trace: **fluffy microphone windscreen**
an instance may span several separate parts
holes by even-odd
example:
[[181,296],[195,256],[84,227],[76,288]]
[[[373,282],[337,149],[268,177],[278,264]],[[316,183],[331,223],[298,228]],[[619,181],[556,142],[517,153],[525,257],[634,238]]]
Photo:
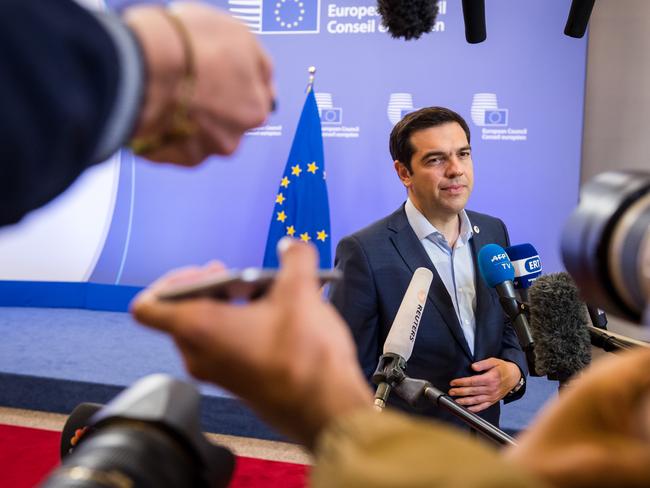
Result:
[[567,272],[543,275],[534,282],[530,289],[530,324],[536,356],[536,368],[539,373],[548,375],[550,378],[565,381],[588,365],[591,360],[591,351],[590,338],[587,326],[589,321],[584,303],[580,299],[579,292],[573,280]]
[[382,18],[382,23],[388,30],[392,37],[397,38],[403,37],[405,40],[418,39],[422,34],[430,32],[432,30],[438,11],[438,0],[378,0],[378,11]]

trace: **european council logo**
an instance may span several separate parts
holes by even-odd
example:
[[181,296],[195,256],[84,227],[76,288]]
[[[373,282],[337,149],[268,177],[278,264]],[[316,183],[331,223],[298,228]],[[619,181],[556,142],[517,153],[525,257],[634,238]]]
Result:
[[499,108],[496,94],[492,93],[474,93],[471,109],[471,118],[476,125],[482,127],[504,127],[508,125],[508,109]]
[[387,111],[388,118],[393,125],[397,124],[407,113],[414,111],[413,98],[410,93],[393,93],[390,94]]
[[319,92],[315,93],[320,119],[322,125],[342,125],[342,108],[334,107],[333,104],[333,98],[331,93]]
[[250,28],[252,32],[262,34],[318,34],[320,29],[320,0],[228,0],[229,11],[232,15]]

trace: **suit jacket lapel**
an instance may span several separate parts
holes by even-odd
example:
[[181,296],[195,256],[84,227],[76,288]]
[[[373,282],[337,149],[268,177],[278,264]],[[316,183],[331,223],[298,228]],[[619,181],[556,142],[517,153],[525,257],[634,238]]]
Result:
[[461,328],[450,296],[443,282],[425,250],[409,224],[403,207],[393,214],[389,220],[388,226],[393,232],[390,238],[398,252],[409,268],[413,273],[419,267],[425,267],[431,270],[433,274],[433,280],[428,296],[429,301],[436,307],[443,318],[446,325],[467,356],[473,361],[473,357]]
[[489,333],[481,323],[481,319],[485,316],[484,311],[491,303],[490,289],[481,275],[478,264],[478,253],[483,246],[490,243],[489,238],[486,233],[476,232],[477,227],[474,227],[474,231],[473,236],[470,241],[475,272],[476,307],[475,314],[475,341],[474,354],[477,359],[486,358],[483,349],[488,342],[484,339],[485,335]]

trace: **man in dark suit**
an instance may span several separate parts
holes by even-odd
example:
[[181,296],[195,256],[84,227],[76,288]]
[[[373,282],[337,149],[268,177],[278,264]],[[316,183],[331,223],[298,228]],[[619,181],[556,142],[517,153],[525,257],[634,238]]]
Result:
[[[433,106],[409,114],[394,127],[390,137],[390,149],[396,172],[409,193],[407,202],[391,215],[341,240],[337,248],[335,265],[344,272],[344,280],[331,288],[330,299],[351,328],[358,350],[359,361],[366,376],[370,378],[375,369],[388,333],[414,271],[421,266],[432,269],[434,277],[407,370],[409,377],[429,380],[438,389],[449,392],[457,401],[498,426],[500,400],[511,401],[522,396],[525,390],[526,362],[513,330],[502,311],[495,291],[488,288],[479,275],[477,260],[478,251],[487,243],[495,243],[505,247],[509,245],[508,233],[502,220],[464,209],[473,187],[473,173],[469,129],[464,119],[452,110]],[[460,421],[448,413],[429,405],[416,409],[419,413],[461,425]],[[414,410],[393,395],[388,403],[408,411]]]

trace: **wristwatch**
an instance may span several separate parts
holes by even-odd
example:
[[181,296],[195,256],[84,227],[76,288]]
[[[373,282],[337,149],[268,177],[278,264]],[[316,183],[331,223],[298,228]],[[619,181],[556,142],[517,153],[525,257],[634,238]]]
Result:
[[508,392],[506,396],[510,396],[513,395],[519,391],[525,384],[525,378],[523,374],[520,377],[520,379],[510,392]]

